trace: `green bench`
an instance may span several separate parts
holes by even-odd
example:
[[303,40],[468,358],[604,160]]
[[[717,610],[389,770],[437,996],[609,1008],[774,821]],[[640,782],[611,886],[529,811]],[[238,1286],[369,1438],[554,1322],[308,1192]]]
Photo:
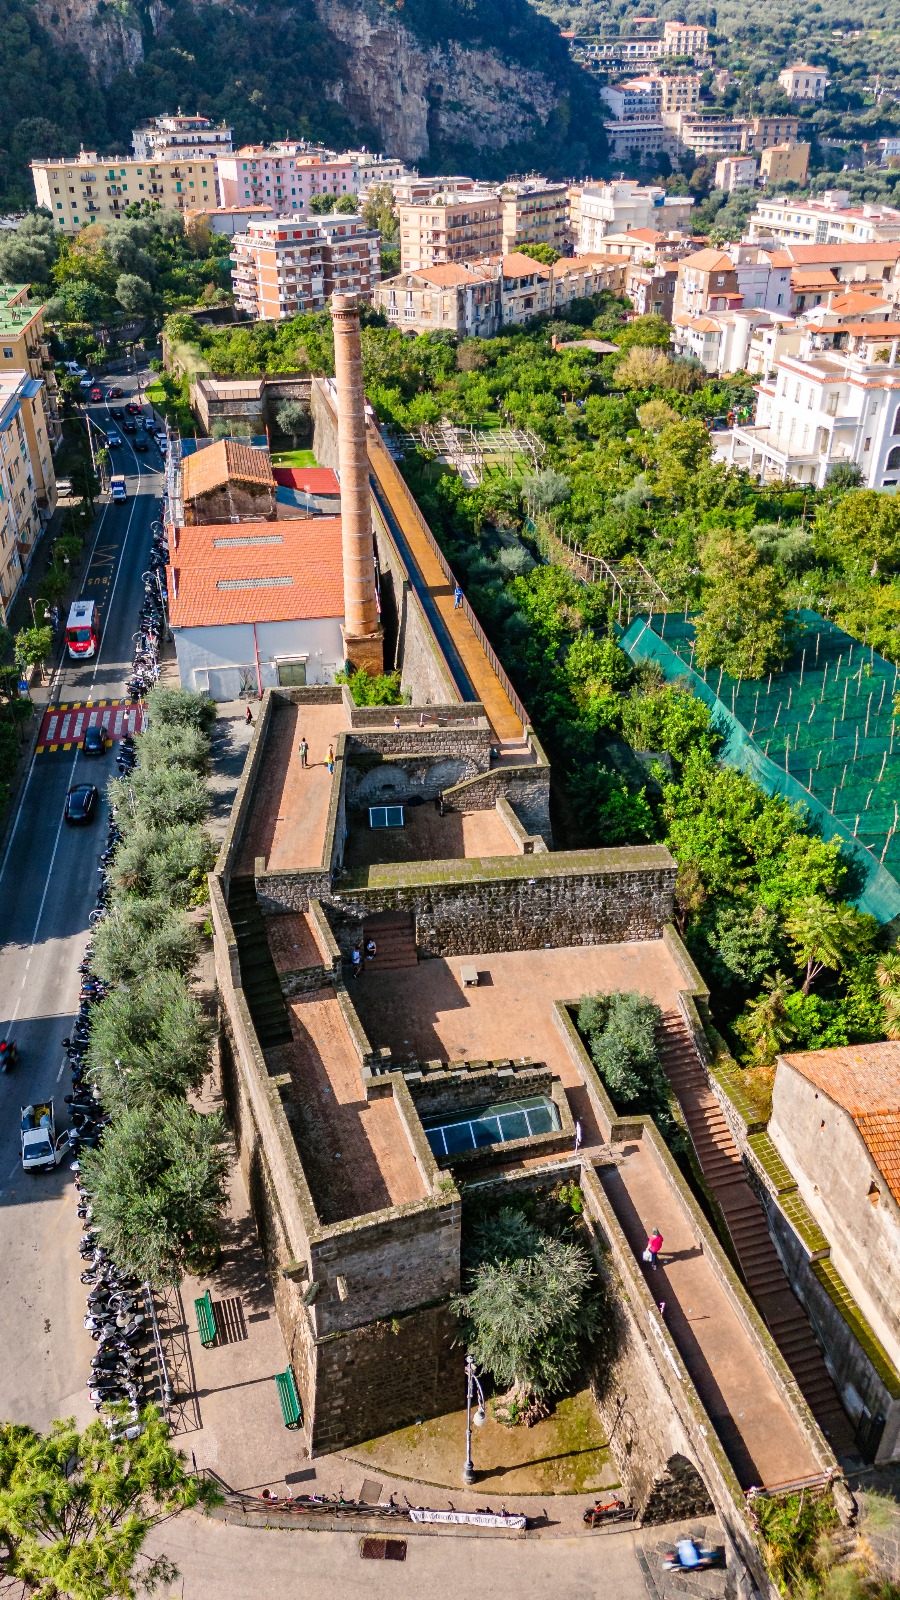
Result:
[[194,1305],[197,1322],[198,1332],[203,1346],[209,1348],[216,1344],[217,1332],[210,1291],[207,1291],[204,1296],[195,1300]]
[[292,1368],[288,1367],[285,1371],[276,1375],[276,1381],[284,1424],[288,1429],[294,1429],[300,1426],[302,1422],[302,1407]]

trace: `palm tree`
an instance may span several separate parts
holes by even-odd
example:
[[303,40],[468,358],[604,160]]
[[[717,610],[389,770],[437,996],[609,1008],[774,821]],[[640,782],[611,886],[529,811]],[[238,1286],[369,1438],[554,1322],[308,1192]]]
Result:
[[802,987],[803,996],[808,995],[813,983],[823,970],[840,971],[852,958],[871,946],[877,931],[874,919],[858,911],[848,903],[814,895],[800,902],[786,920],[786,929],[789,940],[800,960],[807,965]]
[[885,1017],[885,1030],[890,1039],[900,1039],[900,951],[895,949],[888,952],[880,958],[876,968],[876,976],[882,992],[882,1001]]
[[770,1065],[781,1050],[793,1040],[794,1030],[786,1009],[786,1002],[790,993],[789,981],[780,970],[764,980],[763,991],[755,1000],[748,1002],[743,1014],[736,1024],[736,1030],[750,1047],[753,1060],[758,1065]]

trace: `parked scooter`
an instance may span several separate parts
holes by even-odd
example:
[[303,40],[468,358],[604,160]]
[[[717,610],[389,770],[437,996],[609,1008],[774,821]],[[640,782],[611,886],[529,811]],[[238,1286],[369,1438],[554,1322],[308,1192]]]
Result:
[[5,1039],[0,1041],[0,1073],[7,1073],[15,1067],[18,1061],[18,1047],[15,1041]]

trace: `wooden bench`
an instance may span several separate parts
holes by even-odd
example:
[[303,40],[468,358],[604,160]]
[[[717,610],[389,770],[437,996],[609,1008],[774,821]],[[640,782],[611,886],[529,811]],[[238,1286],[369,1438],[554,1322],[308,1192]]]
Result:
[[217,1338],[217,1332],[210,1291],[207,1291],[204,1296],[195,1300],[194,1305],[199,1336],[204,1347],[208,1348],[215,1345]]
[[285,1371],[276,1375],[276,1381],[283,1419],[286,1427],[293,1430],[302,1424],[302,1407],[292,1368],[288,1367]]

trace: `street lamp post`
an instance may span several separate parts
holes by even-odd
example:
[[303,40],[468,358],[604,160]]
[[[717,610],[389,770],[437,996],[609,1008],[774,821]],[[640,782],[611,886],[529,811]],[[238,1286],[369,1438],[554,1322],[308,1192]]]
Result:
[[[463,1480],[466,1485],[473,1485],[476,1477],[472,1459],[472,1426],[484,1426],[486,1416],[484,1394],[476,1372],[474,1360],[471,1354],[467,1354],[465,1366],[467,1385],[466,1414],[466,1459],[463,1474]],[[472,1409],[473,1397],[477,1394],[478,1403],[473,1415]]]

